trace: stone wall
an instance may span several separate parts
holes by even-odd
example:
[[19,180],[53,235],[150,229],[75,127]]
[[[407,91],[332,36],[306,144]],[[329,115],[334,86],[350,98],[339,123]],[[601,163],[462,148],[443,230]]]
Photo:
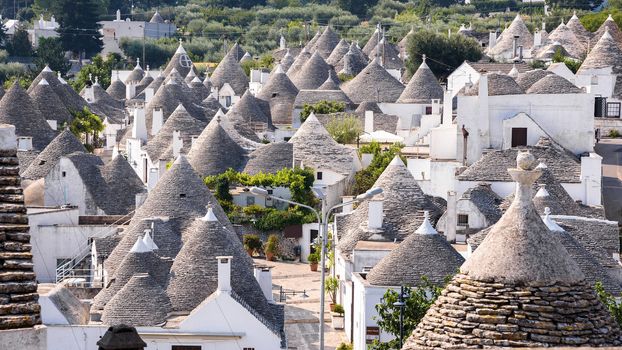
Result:
[[594,125],[595,129],[600,128],[601,132],[601,137],[605,137],[609,134],[610,130],[616,130],[622,134],[622,118],[594,118]]
[[442,294],[417,327],[403,349],[462,348],[479,348],[495,346],[506,347],[594,346],[605,345],[620,345],[620,329],[596,296],[591,287],[586,284],[570,286],[559,283],[552,285],[535,284],[520,286],[491,282],[475,281],[465,275],[457,275],[445,289]]

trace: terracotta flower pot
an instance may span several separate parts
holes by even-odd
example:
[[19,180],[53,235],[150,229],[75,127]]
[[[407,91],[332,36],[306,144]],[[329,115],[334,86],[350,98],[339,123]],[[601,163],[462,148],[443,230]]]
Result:
[[254,249],[248,249],[246,250],[250,257],[253,257],[254,251]]
[[333,303],[330,303],[329,306],[330,311],[333,312],[334,312],[335,306],[337,304]]
[[266,260],[269,261],[274,261],[274,254],[270,252],[266,252]]
[[311,263],[309,264],[310,268],[311,271],[316,272],[318,269],[318,263]]

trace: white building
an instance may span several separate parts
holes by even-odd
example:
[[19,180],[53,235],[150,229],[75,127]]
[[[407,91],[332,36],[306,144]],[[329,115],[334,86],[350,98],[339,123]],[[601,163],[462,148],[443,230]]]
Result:
[[141,39],[150,38],[157,39],[167,37],[172,37],[176,31],[176,26],[168,21],[163,19],[160,14],[156,11],[150,21],[133,21],[127,18],[125,20],[121,19],[121,13],[117,9],[116,19],[111,21],[102,21],[98,22],[101,26],[101,31],[104,43],[103,54],[111,53],[121,53],[119,46],[119,42],[121,38]]

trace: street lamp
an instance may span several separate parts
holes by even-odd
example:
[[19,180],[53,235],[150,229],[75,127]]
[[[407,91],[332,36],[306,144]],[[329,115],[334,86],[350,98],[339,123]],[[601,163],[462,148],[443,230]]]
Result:
[[[315,195],[320,199],[322,204],[321,217],[317,210],[310,206],[278,197],[270,196],[267,190],[259,187],[253,187],[249,190],[252,194],[265,197],[269,197],[275,200],[303,207],[309,209],[315,214],[318,221],[318,225],[321,229],[322,244],[321,247],[321,277],[320,300],[320,350],[324,350],[324,329],[325,281],[326,249],[328,242],[328,219],[332,211],[338,208],[343,207],[370,198],[383,192],[383,189],[378,187],[370,189],[364,193],[357,196],[352,200],[344,203],[337,204],[327,209],[326,194],[320,189],[316,188],[312,188]],[[333,253],[336,245],[333,243]],[[337,241],[335,236],[333,242]]]
[[401,349],[403,347],[404,331],[404,311],[405,305],[404,298],[408,297],[408,295],[406,295],[404,290],[404,286],[402,284],[401,288],[398,301],[394,303],[393,302],[393,306],[401,308],[400,309],[400,317],[399,321],[400,329],[399,348]]

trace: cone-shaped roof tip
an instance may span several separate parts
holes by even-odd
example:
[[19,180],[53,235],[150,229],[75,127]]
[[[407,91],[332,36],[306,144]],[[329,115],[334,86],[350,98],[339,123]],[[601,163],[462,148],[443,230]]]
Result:
[[145,230],[145,234],[142,240],[143,242],[149,249],[153,250],[157,250],[159,249],[158,247],[153,240],[150,233],[150,230]]
[[425,210],[427,211],[424,211],[424,219],[422,223],[419,227],[415,232],[416,234],[427,235],[433,235],[438,233],[431,224],[429,220],[429,211]]
[[548,191],[546,189],[544,184],[542,184],[534,196],[540,198],[545,197],[549,197],[550,195]]
[[550,216],[551,211],[549,207],[545,207],[545,212],[544,210],[545,216],[543,220],[543,221],[549,230],[553,232],[564,232],[565,230],[556,223]]
[[211,205],[207,207],[207,212],[204,217],[201,218],[202,221],[217,222],[218,220],[214,213],[213,212]]
[[49,85],[48,81],[44,78],[42,78],[39,83],[38,85]]
[[146,245],[141,237],[140,236],[130,250],[130,252],[136,253],[140,253],[151,252],[152,250]]
[[399,155],[396,155],[393,159],[389,164],[390,166],[393,165],[399,165],[403,166],[404,164]]
[[281,64],[277,64],[277,66],[275,70],[275,74],[277,74],[284,73],[284,72],[282,68]]
[[51,68],[47,65],[46,65],[42,71],[43,72],[52,72]]

